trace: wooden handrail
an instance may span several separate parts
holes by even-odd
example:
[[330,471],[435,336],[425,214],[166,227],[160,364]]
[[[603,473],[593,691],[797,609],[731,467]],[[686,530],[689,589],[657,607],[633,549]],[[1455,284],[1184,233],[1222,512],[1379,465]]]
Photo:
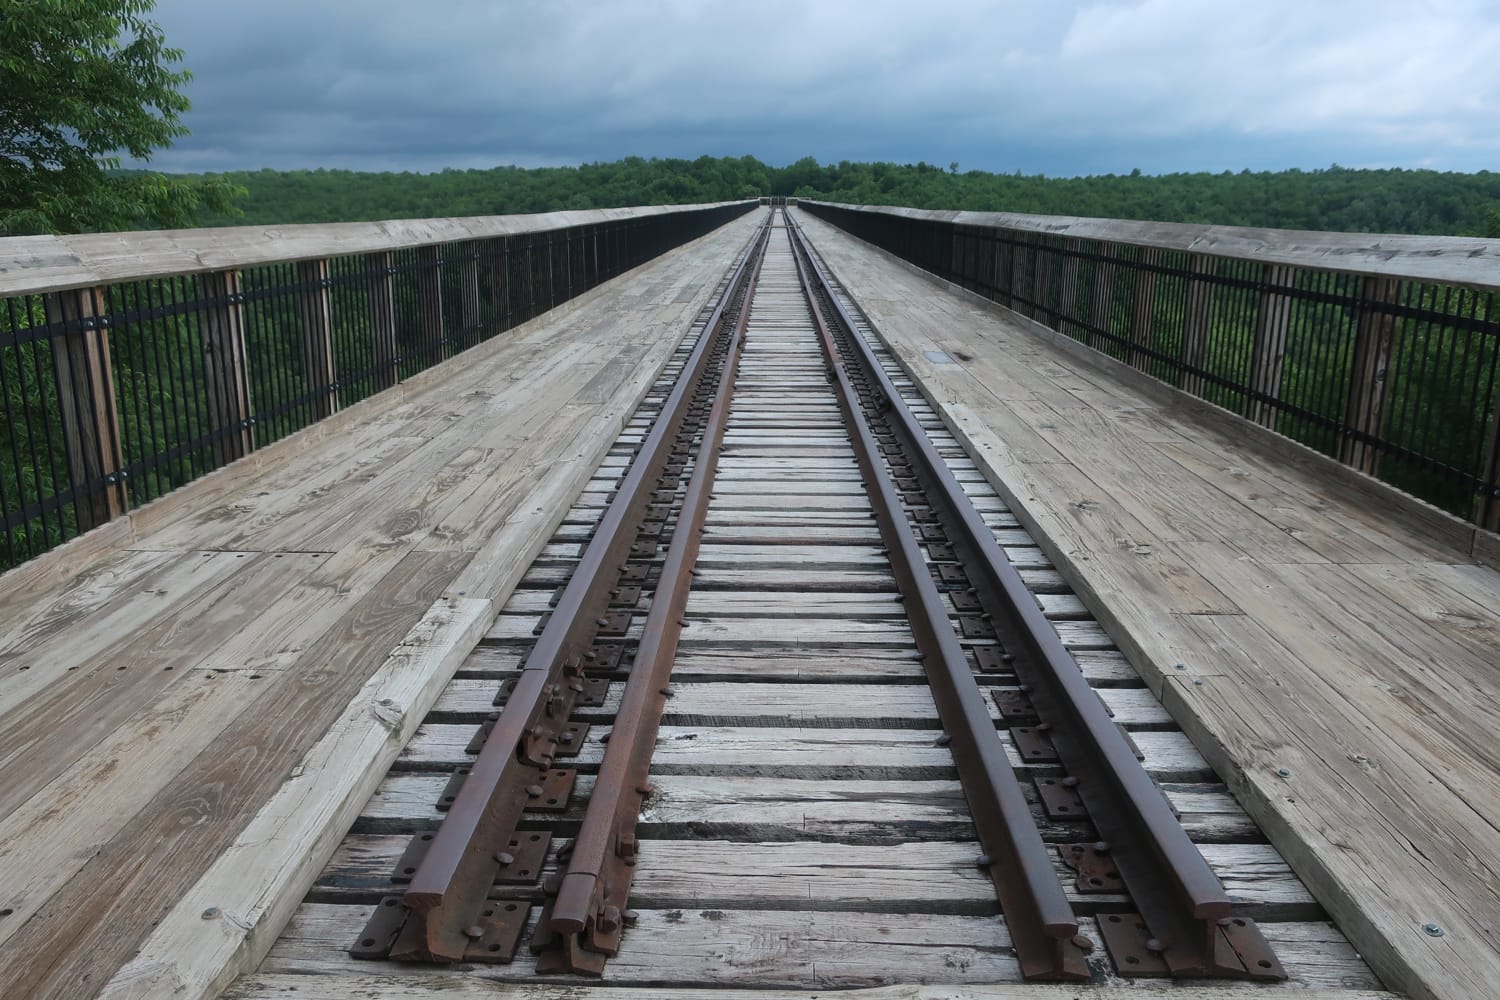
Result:
[[45,293],[145,279],[245,268],[275,263],[311,260],[538,232],[746,203],[740,202],[613,208],[535,214],[272,226],[251,226],[48,236],[0,237],[0,297]]
[[1451,284],[1486,290],[1500,290],[1500,238],[1325,232],[995,212],[977,212],[844,204],[803,200],[803,204],[819,205],[964,226],[1004,229],[1062,237],[1104,241],[1218,257],[1248,259],[1271,265],[1286,265],[1382,277]]

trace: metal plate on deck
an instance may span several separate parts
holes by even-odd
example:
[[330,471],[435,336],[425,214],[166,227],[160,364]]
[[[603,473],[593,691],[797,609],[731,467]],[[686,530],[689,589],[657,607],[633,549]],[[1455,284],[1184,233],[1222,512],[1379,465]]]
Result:
[[496,964],[507,964],[513,960],[522,933],[527,923],[531,903],[522,901],[491,900],[484,906],[476,923],[469,931],[471,941],[464,953],[464,960],[470,962]]
[[[1101,843],[1091,844],[1068,844],[1058,845],[1057,850],[1062,861],[1076,872],[1075,888],[1080,894],[1125,893],[1125,886],[1107,849],[1108,845]],[[1101,846],[1107,850],[1100,851]]]
[[500,865],[494,880],[495,885],[528,885],[539,881],[551,841],[551,833],[542,831],[520,831],[512,838],[505,849],[496,855]]
[[565,811],[576,779],[576,771],[571,769],[549,769],[541,778],[539,783],[527,786],[528,797],[527,810],[539,812],[558,812]]
[[1087,815],[1083,802],[1072,779],[1064,778],[1037,778],[1035,783],[1049,818],[1056,820],[1074,820],[1085,819]]
[[1048,733],[1032,726],[1019,726],[1010,729],[1014,744],[1021,759],[1027,763],[1056,763],[1059,759],[1055,748]]
[[392,945],[404,926],[408,913],[399,896],[388,896],[381,899],[355,943],[348,952],[352,958],[364,960],[382,960],[388,956]]
[[1137,913],[1103,914],[1097,920],[1106,947],[1119,975],[1126,977],[1166,977],[1170,973],[1160,943],[1154,940],[1141,917]]

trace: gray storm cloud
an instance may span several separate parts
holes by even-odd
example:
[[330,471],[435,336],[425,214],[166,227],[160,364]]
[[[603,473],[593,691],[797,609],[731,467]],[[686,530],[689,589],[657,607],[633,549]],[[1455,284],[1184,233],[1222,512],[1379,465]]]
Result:
[[1500,3],[1483,0],[1265,0],[1243,5],[1203,0],[824,2],[768,1],[752,7],[713,0],[398,3],[391,0],[260,0],[251,4],[158,0],[157,17],[193,72],[191,135],[152,161],[160,169],[200,170],[308,167],[433,170],[448,167],[573,163],[632,155],[754,155],[774,163],[796,158],[958,161],[966,167],[1062,174],[1111,171],[1381,165],[1473,170],[1499,167]]

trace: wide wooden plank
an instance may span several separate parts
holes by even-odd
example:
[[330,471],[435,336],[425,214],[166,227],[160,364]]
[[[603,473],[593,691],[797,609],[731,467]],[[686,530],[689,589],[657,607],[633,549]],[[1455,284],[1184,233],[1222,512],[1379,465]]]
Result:
[[[748,982],[764,988],[815,989],[876,986],[885,983],[940,982],[950,984],[948,991],[930,994],[904,988],[891,998],[954,997],[951,985],[963,984],[963,996],[1005,996],[975,989],[970,983],[1018,982],[1019,974],[1002,924],[997,918],[925,913],[898,920],[887,914],[862,914],[801,908],[787,911],[676,908],[662,911],[643,910],[633,936],[658,944],[647,953],[626,946],[606,969],[605,983],[743,988]],[[460,988],[470,974],[451,972],[439,975],[411,965],[357,963],[342,953],[368,918],[370,907],[307,904],[296,915],[259,974],[341,982],[345,974],[372,975],[377,968],[398,991],[404,983]],[[1378,998],[1380,986],[1350,949],[1335,950],[1325,925],[1292,923],[1273,928],[1273,943],[1301,987],[1373,992]],[[1184,989],[1213,1000],[1241,1000],[1250,995],[1246,988],[1196,982],[1155,988],[1148,979],[1127,987],[1119,979],[1120,997],[1150,998],[1180,995]],[[523,952],[511,966],[485,966],[483,978],[515,982],[533,978],[534,960]],[[1076,985],[1059,994],[1045,985],[1027,984],[1024,996],[1075,1000],[1080,994]],[[1081,929],[1097,941],[1097,928],[1085,920]],[[693,996],[736,996],[716,991]],[[251,991],[237,996],[265,996]]]
[[[908,729],[811,729],[776,727],[662,726],[650,763],[654,774],[753,774],[804,778],[873,777],[954,777],[952,754],[928,731]],[[1161,781],[1211,781],[1209,767],[1182,733],[1139,731],[1131,737],[1144,756],[1143,766]],[[400,756],[401,766],[416,769],[439,769],[460,766],[474,759],[465,749],[476,731],[474,725],[433,723],[422,725]],[[603,755],[605,741],[612,726],[594,725],[580,752],[568,762],[585,770],[597,767]],[[1015,748],[1006,729],[1000,734],[1013,766],[1029,764]]]
[[[342,1000],[349,995],[412,998],[439,994],[447,1000],[495,1000],[496,986],[484,980],[471,978],[465,973],[431,972],[424,976],[411,973],[377,973],[355,969],[334,976],[323,973],[260,973],[237,982],[225,1000],[283,1000],[288,993],[295,993],[303,1000]],[[601,984],[588,989],[589,1000],[755,1000],[804,995],[783,989],[638,987]],[[898,985],[841,989],[815,988],[818,1000],[955,1000],[951,986]],[[970,984],[963,986],[965,1000],[1079,1000],[1076,987],[1032,983],[1012,985]],[[1138,979],[1134,983],[1096,986],[1089,990],[1089,1000],[1159,1000],[1181,994],[1174,984],[1155,985]],[[1397,995],[1379,989],[1307,988],[1298,991],[1298,1000],[1397,1000]],[[1204,1000],[1257,1000],[1264,994],[1256,987],[1204,985],[1195,994]],[[557,1000],[556,985],[508,984],[503,995],[512,1000]]]
[[[760,830],[760,836],[784,838],[898,839],[972,836],[971,816],[956,780],[815,780],[729,776],[663,775],[652,779],[658,791],[643,808],[644,836],[698,838],[714,830],[722,837]],[[446,785],[448,773],[394,772],[377,788],[355,828],[362,832],[398,832],[432,828],[442,817],[436,806]],[[1162,791],[1180,813],[1184,827],[1199,844],[1257,841],[1257,832],[1235,800],[1219,785],[1165,784]],[[1032,786],[1024,785],[1043,835],[1062,842],[1090,835],[1086,823],[1047,819]],[[593,785],[593,775],[579,774],[573,802],[569,803],[562,817],[570,822],[581,818],[584,800]],[[535,822],[558,820],[556,813],[538,813],[528,818]]]
[[[951,292],[811,220],[814,241],[901,362],[920,376],[925,393],[972,452],[1005,502],[1153,686],[1168,692],[1174,713],[1209,759],[1247,799],[1272,838],[1390,983],[1419,997],[1464,998],[1484,994],[1500,975],[1500,946],[1486,929],[1500,920],[1500,857],[1492,847],[1499,784],[1490,717],[1497,693],[1490,618],[1464,594],[1496,594],[1500,575],[1468,562],[1474,531],[1314,456],[1159,384],[965,293]],[[930,364],[923,351],[961,351],[979,363]],[[1450,569],[1457,562],[1468,579],[1456,592],[1437,583]],[[1046,440],[1050,453],[1027,452],[1028,435]],[[1427,921],[1443,926],[1442,938],[1420,931]]]
[[[663,717],[664,725],[725,725],[766,724],[802,727],[835,725],[839,720],[869,726],[903,726],[925,728],[937,726],[938,714],[926,685],[902,684],[786,683],[718,683],[675,683]],[[1118,723],[1128,726],[1165,726],[1172,720],[1148,689],[1103,687],[1096,691]],[[483,718],[492,710],[498,684],[489,680],[458,678],[444,692],[434,709],[439,713]],[[582,719],[610,718],[615,708],[621,685],[614,685],[606,703],[598,708],[580,707],[575,714]],[[986,701],[992,718],[998,721],[1001,715],[991,699]]]

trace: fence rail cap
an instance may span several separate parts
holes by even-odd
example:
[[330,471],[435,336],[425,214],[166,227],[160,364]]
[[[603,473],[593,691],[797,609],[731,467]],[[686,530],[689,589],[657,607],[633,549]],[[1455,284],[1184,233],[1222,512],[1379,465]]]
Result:
[[745,204],[749,200],[689,205],[645,206],[528,214],[273,226],[250,226],[47,236],[0,237],[0,297],[60,291],[81,287],[311,259],[394,250],[464,240],[537,233],[565,228]]
[[1014,230],[1060,237],[1100,240],[1138,246],[1383,277],[1461,285],[1491,291],[1500,290],[1500,239],[1491,238],[1307,231],[996,212],[979,212],[811,202],[811,204],[973,227]]

